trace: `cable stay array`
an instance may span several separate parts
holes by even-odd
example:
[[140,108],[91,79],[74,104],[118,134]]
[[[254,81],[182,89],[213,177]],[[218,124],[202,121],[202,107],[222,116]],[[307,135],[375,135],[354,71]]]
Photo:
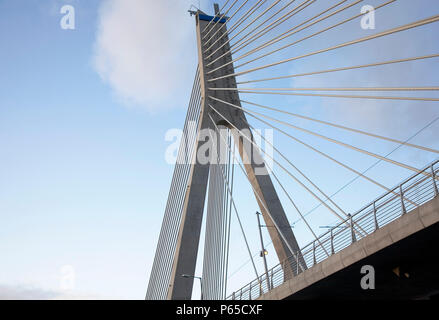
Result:
[[197,68],[191,94],[179,148],[164,216],[154,260],[151,272],[148,288],[146,295],[146,300],[159,300],[166,299],[167,289],[171,275],[173,255],[167,253],[174,252],[177,243],[178,229],[180,225],[186,191],[195,150],[195,141],[197,137],[197,129],[202,105],[200,79],[199,69]]
[[[290,111],[286,108],[278,108],[259,103],[255,98],[252,102],[241,98],[239,104],[221,99],[216,93],[236,92],[241,95],[316,97],[331,99],[338,98],[353,100],[382,100],[416,102],[439,102],[438,96],[431,96],[358,94],[362,92],[422,93],[427,92],[437,93],[439,87],[434,85],[418,86],[407,86],[297,87],[241,87],[245,84],[254,84],[366,69],[409,63],[432,60],[439,57],[437,53],[377,61],[361,64],[269,77],[249,78],[250,74],[277,66],[348,47],[435,23],[439,20],[439,14],[426,19],[421,19],[379,32],[324,48],[244,70],[231,73],[224,71],[223,75],[215,76],[229,65],[238,69],[287,50],[308,40],[343,27],[347,24],[363,17],[365,13],[357,13],[341,19],[308,34],[265,52],[262,51],[303,33],[343,14],[361,4],[363,0],[349,1],[342,1],[326,4],[321,3],[320,10],[305,18],[295,19],[299,15],[305,16],[305,12],[318,1],[306,0],[301,2],[289,1],[286,5],[259,24],[257,23],[278,5],[280,1],[275,1],[238,31],[243,19],[230,28],[231,32],[205,47],[204,52],[209,84],[210,100],[239,110],[260,123],[273,129],[312,151],[354,174],[356,178],[362,179],[398,197],[398,192],[388,187],[357,169],[300,139],[295,134],[287,132],[278,126],[281,125],[376,159],[377,163],[384,162],[432,178],[432,174],[406,163],[388,158],[389,154],[383,155],[292,123],[255,110],[255,107],[294,118],[341,130],[348,133],[396,144],[398,149],[402,146],[415,150],[432,154],[438,154],[439,150],[399,139]],[[300,180],[276,159],[271,159],[276,166],[301,186],[318,201],[318,207],[324,207],[341,221],[345,221],[349,215],[332,199],[335,194],[329,195],[315,182],[310,179],[278,148],[265,139],[249,122],[249,127],[267,144],[271,146],[278,156],[299,174]],[[296,222],[302,221],[317,243],[329,254],[319,241],[315,232],[281,181],[273,168],[269,168],[270,173],[300,217]],[[223,88],[217,86],[215,82],[236,76],[238,87]],[[397,0],[383,2],[375,7],[375,11],[382,10],[395,4]],[[210,108],[228,123],[229,127],[238,130],[235,126],[210,103]],[[225,63],[218,65],[227,55],[233,55],[247,48],[247,51]],[[404,194],[403,199],[412,205],[418,206],[417,201]],[[261,3],[258,2],[246,12],[246,18],[257,11],[250,11]],[[255,145],[264,156],[271,158],[265,151]],[[355,228],[357,235],[362,236],[360,228]],[[291,25],[281,30],[287,23]],[[221,45],[220,39],[226,39]],[[314,189],[321,197],[310,189]],[[227,44],[228,50],[223,50]],[[307,181],[308,187],[303,183]]]
[[[228,31],[228,33],[224,33],[220,36],[213,42],[209,44],[210,40],[212,40],[213,36],[208,40],[206,41],[205,46],[209,46],[208,47],[204,52],[206,53],[207,52],[216,44],[228,34],[232,33],[235,29],[239,27],[245,20],[247,18],[253,14],[258,8],[264,4],[267,0],[258,0],[241,18],[232,25]],[[238,9],[241,9],[243,5],[244,5],[248,2],[246,2]]]
[[[226,295],[227,275],[227,269],[228,263],[227,258],[229,249],[231,214],[232,207],[237,221],[251,261],[253,269],[257,278],[260,277],[258,273],[241,219],[233,198],[233,187],[235,151],[231,146],[232,139],[228,131],[227,144],[227,164],[221,164],[221,160],[218,151],[211,155],[217,159],[217,164],[211,164],[211,181],[215,181],[214,178],[219,178],[225,189],[226,195],[224,205],[220,209],[224,209],[228,218],[226,222],[227,227],[226,238],[214,234],[218,232],[218,227],[209,225],[209,212],[207,219],[206,234],[209,240],[215,241],[227,239],[226,248],[223,255],[216,254],[214,250],[217,246],[207,241],[204,250],[205,259],[203,261],[203,278],[206,284],[203,288],[203,297],[210,300],[217,299],[225,299]],[[214,210],[215,206],[209,203],[214,202],[218,200],[218,190],[209,186],[209,197],[208,212]],[[213,150],[220,151],[222,143],[217,143],[210,131],[209,133],[210,138],[213,143]],[[215,271],[218,264],[221,266],[220,270],[223,271],[219,277],[211,274]],[[223,259],[222,263],[218,263],[217,256]],[[214,280],[222,279],[217,283],[214,281],[208,281],[212,278]],[[221,130],[215,132],[222,136]],[[223,291],[218,289],[224,286]],[[211,257],[210,260],[205,257]]]
[[[224,19],[228,13],[238,1],[239,0],[235,0],[231,5],[219,18],[215,19],[216,15],[211,21],[216,20],[216,22],[207,30],[205,32],[203,31],[202,39],[205,40],[207,37],[215,28],[222,19]],[[206,26],[206,30],[208,27],[209,26]]]
[[[266,119],[282,124],[301,131],[320,138],[347,148],[376,158],[393,164],[412,171],[417,173],[421,173],[421,170],[406,164],[393,160],[384,157],[377,154],[354,146],[326,136],[318,133],[289,123],[269,116],[255,111],[251,111],[216,98],[212,96],[209,97],[214,100],[219,101],[228,105],[239,109],[250,115],[257,115],[261,116]],[[425,173],[425,175],[429,175],[429,173]]]
[[[295,0],[290,1],[284,6],[271,15],[248,32],[238,40],[230,45],[230,49],[236,46],[240,43],[255,31],[257,30],[267,22],[280,13],[285,9],[291,5]],[[246,30],[255,22],[266,13],[276,5],[278,4],[280,0],[274,3],[257,17],[253,20],[235,35],[236,37],[240,33]],[[220,59],[232,52],[228,49],[227,51],[211,61],[206,61],[208,62],[206,66],[208,67]],[[209,59],[219,50],[227,44],[227,42],[225,42],[215,50],[204,59]],[[263,31],[268,27],[264,27]],[[229,40],[231,41],[233,37]]]
[[[220,45],[214,50],[209,54],[207,55],[206,59],[208,59],[218,52],[221,49],[232,41],[240,34],[244,31],[252,24],[258,20],[260,18],[273,7],[282,0],[276,0],[271,6],[266,9],[256,17],[248,24],[238,32],[235,34],[229,39]],[[211,49],[211,47],[210,47],[205,50],[205,53]],[[209,62],[207,66],[211,65],[212,63],[213,62]],[[230,34],[233,30],[230,30],[229,33]],[[217,59],[213,60],[217,62]],[[266,1],[262,2],[265,3],[265,2]],[[256,7],[259,8],[259,7],[260,6]],[[251,15],[250,13],[249,16]]]
[[[345,47],[375,39],[397,33],[432,23],[439,21],[439,15],[435,15],[435,16],[404,25],[399,27],[393,28],[373,35],[367,36],[350,41],[341,43],[337,45],[315,51],[286,59],[243,71],[225,75],[220,77],[215,78],[208,80],[211,82],[229,77],[235,76],[235,77],[276,66],[285,63],[294,61],[315,55],[331,51]],[[210,74],[223,68],[229,64],[229,63],[220,66],[208,72]]]
[[[321,18],[302,27],[303,23],[297,25],[285,32],[281,35],[276,38],[266,42],[259,46],[240,56],[234,60],[234,62],[238,61],[248,56],[274,44],[298,33],[309,28],[318,23],[326,20],[333,16],[346,10],[359,3],[364,0],[359,0]],[[288,44],[282,46],[274,50],[235,66],[235,70],[245,65],[261,59],[290,47],[292,47],[303,41],[310,39],[327,31],[331,30],[344,24],[348,22],[352,21],[361,16],[361,14],[358,14],[351,17],[340,22],[323,29],[319,31]],[[397,0],[391,0],[375,8],[377,10],[387,5],[392,3]],[[321,15],[332,9],[332,8],[336,6],[333,6],[314,17],[307,22],[311,21]],[[339,3],[338,2],[337,6],[342,3],[346,2],[343,1]]]
[[[226,288],[227,282],[224,280],[227,273],[227,264],[230,241],[231,207],[233,203],[232,192],[229,181],[233,167],[229,166],[230,160],[230,153],[226,153],[226,163],[219,162],[210,165],[210,173],[208,199],[206,215],[206,233],[204,249],[203,268],[202,275],[203,283],[202,294],[204,299],[214,300],[215,299],[224,299],[226,294]],[[213,148],[213,156],[218,158],[222,151],[219,144]],[[230,144],[230,135],[227,142]],[[245,241],[247,241],[244,234]]]
[[[206,41],[205,39],[204,45],[207,45],[218,33],[219,32],[226,26],[226,24],[222,24]],[[233,18],[242,8],[248,1],[249,0],[245,0],[237,10],[232,14],[230,18],[228,18],[229,20],[233,19]],[[223,34],[225,34],[224,32]]]
[[[290,246],[283,233],[283,232],[279,226],[274,222],[274,226],[277,230],[289,248],[290,252],[292,252],[296,259],[296,260],[300,260],[294,253],[295,251]],[[265,210],[266,210],[268,214],[272,219],[272,216],[264,201],[262,200],[253,186],[252,186],[254,194],[255,194],[259,203],[261,203]],[[239,166],[244,175],[248,178],[248,177],[247,173],[242,165],[239,161],[235,155],[235,160]],[[213,125],[217,133],[219,130],[217,125],[214,121],[210,115],[209,114],[209,119],[211,120]],[[303,265],[299,263],[298,266],[302,272],[303,271],[307,268]],[[220,135],[221,140],[225,139]]]
[[202,30],[202,32],[203,34],[208,31],[207,28],[210,31],[213,26],[211,26],[212,22],[218,22],[216,21],[220,16],[222,17],[226,15],[224,14],[220,14],[224,9],[230,1],[231,0],[226,0],[222,7],[219,10],[209,22]]
[[[295,176],[280,163],[270,155],[262,150],[262,152],[275,163],[281,168],[292,178],[300,185],[308,191],[308,192],[325,206],[335,215],[341,220],[343,219],[336,211],[329,206],[317,195],[311,190],[307,187]],[[219,114],[221,118],[222,118],[232,126],[240,134],[254,146],[260,150],[261,150],[255,143],[255,142],[242,133],[242,131],[240,130],[230,122],[220,113],[216,110],[213,106],[209,105],[215,112]],[[303,176],[315,187],[323,194],[327,197],[323,192],[302,173]],[[348,215],[337,205],[331,200],[331,204],[332,203],[347,217]],[[299,171],[301,170],[296,170]]]

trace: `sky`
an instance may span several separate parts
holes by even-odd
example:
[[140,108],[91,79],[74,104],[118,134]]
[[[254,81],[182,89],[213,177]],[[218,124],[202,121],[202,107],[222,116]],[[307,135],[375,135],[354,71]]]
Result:
[[[212,14],[212,1],[76,0],[0,0],[0,205],[0,298],[63,299],[144,299],[174,166],[164,160],[170,142],[165,140],[167,130],[182,128],[197,61],[194,18],[186,12],[192,4]],[[242,94],[243,99],[404,140],[412,136],[438,116],[437,102],[389,101],[270,96]],[[237,77],[240,81],[438,53],[438,23],[361,44]],[[362,30],[359,19],[237,69],[241,71],[369,35],[438,14],[436,0],[399,0],[376,11],[376,30]],[[256,87],[438,86],[438,58],[365,70],[250,84]],[[356,176],[276,133],[273,141],[300,168],[327,193],[332,194]],[[254,253],[258,253],[259,247],[255,212],[258,208],[245,178],[236,167],[237,174],[235,199]],[[271,112],[270,115],[384,155],[398,145],[344,132]],[[229,273],[231,291],[255,278],[236,221],[232,225],[232,243]],[[384,191],[359,179],[333,198],[348,212],[355,212]],[[360,170],[366,169],[377,160],[296,132],[296,136]],[[380,162],[369,174],[390,188],[411,175],[410,171]],[[259,44],[316,14],[338,1],[316,1],[292,20],[258,40]],[[436,159],[438,155],[402,147],[392,154],[393,159],[421,168]],[[359,13],[361,8],[359,4],[272,47],[261,50],[261,54]],[[282,180],[305,214],[319,203],[283,173]],[[298,222],[293,229],[302,247],[312,239],[285,196],[278,192],[290,222]],[[438,121],[409,141],[439,150]],[[321,207],[308,215],[310,223],[318,234],[324,231],[320,226],[335,223],[336,218]],[[69,5],[75,9],[75,29],[63,29],[61,7]],[[269,266],[277,264],[273,249],[269,246]],[[436,92],[420,92],[418,96],[438,97]],[[377,6],[385,1],[369,0],[362,3]],[[263,129],[268,127],[252,120],[253,126]],[[250,1],[240,10],[244,12],[255,3]],[[194,284],[194,297],[199,297],[198,283]],[[201,272],[202,261],[198,260],[196,275]],[[266,113],[263,109],[247,106],[250,110]],[[262,261],[257,257],[257,267],[262,272]],[[255,47],[256,43],[245,48],[241,53]],[[201,239],[200,254],[202,258],[203,243]],[[272,3],[268,1],[258,12]]]

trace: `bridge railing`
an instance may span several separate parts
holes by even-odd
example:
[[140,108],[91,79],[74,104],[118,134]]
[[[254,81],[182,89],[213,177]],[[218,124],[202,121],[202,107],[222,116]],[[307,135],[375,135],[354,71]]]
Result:
[[[252,300],[257,298],[290,279],[291,275],[285,274],[284,270],[292,270],[296,274],[321,262],[330,256],[340,251],[407,213],[438,196],[439,181],[439,159],[430,165],[401,183],[361,209],[308,244],[301,249],[301,254],[306,265],[299,265],[296,257],[292,256],[269,270],[267,274],[261,276],[227,297],[228,300]],[[285,268],[288,264],[291,268]]]

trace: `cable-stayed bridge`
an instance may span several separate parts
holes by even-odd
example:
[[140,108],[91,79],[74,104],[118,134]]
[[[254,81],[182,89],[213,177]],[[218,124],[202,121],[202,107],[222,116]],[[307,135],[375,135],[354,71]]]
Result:
[[[411,107],[423,114],[423,108],[437,109],[439,86],[433,86],[439,46],[428,44],[429,36],[438,31],[439,7],[429,7],[423,1],[410,4],[420,11],[406,12],[404,0],[374,1],[373,6],[361,1],[308,1],[226,0],[221,8],[215,4],[215,15],[209,15],[199,9],[194,12],[198,53],[198,63],[163,221],[145,299],[191,299],[194,280],[200,281],[202,299],[295,299],[333,297],[381,298],[385,297],[426,298],[439,292],[439,278],[434,271],[435,246],[438,239],[439,201],[439,162],[435,160],[439,151],[433,147],[413,142],[413,138],[434,126],[439,117],[438,112],[409,138],[403,139],[351,126],[301,111],[294,102],[311,104],[328,100],[359,109],[371,107],[372,112],[397,104],[406,110]],[[248,197],[253,197],[259,208],[258,223],[264,272],[258,270],[246,231],[248,227],[239,212],[235,178],[239,171],[248,181]],[[230,290],[229,281],[230,252],[234,246],[231,235],[232,220],[236,223],[244,242],[255,279]],[[334,197],[357,179],[378,189],[380,196],[370,195],[367,205],[351,213]],[[337,221],[323,234],[317,231],[315,223],[301,207],[300,200],[288,187],[291,182]],[[327,180],[322,184],[328,162],[354,176],[353,180],[334,193],[326,191]],[[399,169],[404,177],[390,186],[368,172],[379,163]],[[391,156],[401,147],[432,160],[419,167]],[[374,266],[377,278],[375,288],[366,291],[360,287],[360,268],[365,265]],[[295,161],[303,155],[302,149],[321,159],[312,166],[321,173],[312,176]],[[261,227],[266,228],[279,263],[269,269]],[[252,123],[268,128],[283,138],[281,146],[265,136]],[[203,235],[202,276],[195,275],[200,241]],[[363,171],[356,161],[357,157],[375,159],[373,165]],[[286,206],[292,207],[304,230],[296,230]],[[355,58],[364,62],[350,63],[351,47],[359,47],[363,53]],[[407,47],[405,51],[395,50],[387,55],[386,51],[398,46],[399,34]],[[377,142],[360,145],[351,136],[360,136]],[[394,146],[387,154],[377,147],[380,142]],[[396,113],[388,125],[396,127],[402,115]],[[297,234],[307,233],[308,242],[301,242]],[[320,141],[314,145],[304,138],[308,136]],[[317,85],[299,86],[301,79]],[[376,28],[382,11],[383,28]],[[399,15],[394,26],[388,18]],[[403,78],[399,74],[413,74],[409,79]],[[354,191],[367,194],[369,188]],[[414,131],[402,126],[399,131]],[[333,183],[339,185],[337,178],[331,177]],[[336,36],[347,33],[348,39]],[[331,147],[321,148],[322,141]],[[359,30],[351,35],[349,31],[355,28]],[[418,75],[416,70],[424,70],[424,74]],[[355,155],[350,159],[343,152]],[[293,157],[287,152],[294,149]]]

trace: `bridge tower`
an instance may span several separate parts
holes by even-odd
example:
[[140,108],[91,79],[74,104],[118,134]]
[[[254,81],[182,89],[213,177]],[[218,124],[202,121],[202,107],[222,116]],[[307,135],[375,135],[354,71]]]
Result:
[[[220,78],[224,75],[234,73],[233,62],[225,68],[215,71],[217,67],[232,61],[224,15],[219,15],[217,4],[215,17],[209,16],[199,10],[195,14],[198,51],[198,64],[201,99],[201,103],[194,149],[194,154],[199,154],[206,138],[202,133],[208,130],[215,131],[216,126],[222,125],[228,127],[232,133],[233,139],[241,158],[264,220],[275,249],[278,258],[281,262],[294,255],[300,259],[300,267],[303,271],[306,267],[295,237],[291,229],[284,227],[290,225],[261,155],[247,140],[252,142],[254,138],[243,111],[224,104],[214,99],[220,99],[240,107],[240,100],[237,92],[232,90],[226,91],[216,91],[209,88],[237,88],[235,77]],[[208,188],[209,171],[210,163],[201,163],[196,156],[190,164],[190,171],[181,212],[180,211],[178,230],[176,231],[175,250],[160,253],[157,248],[155,260],[162,259],[158,255],[169,255],[170,264],[160,266],[168,269],[167,286],[159,286],[151,277],[148,288],[147,299],[163,298],[170,299],[191,299],[194,277],[185,277],[181,275],[194,275],[202,224],[206,192]],[[284,278],[290,278],[297,273],[298,266],[289,264],[284,265]],[[159,264],[154,263],[151,275],[158,274],[166,270],[158,270]],[[158,247],[168,240],[163,235],[159,241]],[[162,294],[154,292],[161,289]]]

